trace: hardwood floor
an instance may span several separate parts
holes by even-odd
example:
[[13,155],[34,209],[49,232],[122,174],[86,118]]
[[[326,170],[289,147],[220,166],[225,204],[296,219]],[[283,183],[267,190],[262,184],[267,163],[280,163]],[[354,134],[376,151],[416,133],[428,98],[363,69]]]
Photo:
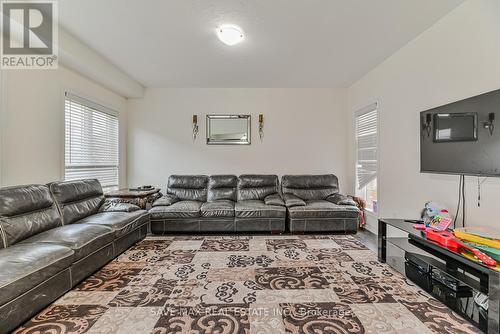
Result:
[[372,251],[376,253],[377,253],[378,244],[377,235],[368,230],[364,229],[358,231],[358,233],[354,235],[354,237],[361,241],[364,245]]

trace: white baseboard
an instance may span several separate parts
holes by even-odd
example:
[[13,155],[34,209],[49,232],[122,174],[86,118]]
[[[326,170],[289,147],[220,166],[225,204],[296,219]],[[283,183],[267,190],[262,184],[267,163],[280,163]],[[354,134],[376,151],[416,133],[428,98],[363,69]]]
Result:
[[375,214],[369,211],[364,211],[365,225],[365,229],[377,235],[378,233],[378,216]]

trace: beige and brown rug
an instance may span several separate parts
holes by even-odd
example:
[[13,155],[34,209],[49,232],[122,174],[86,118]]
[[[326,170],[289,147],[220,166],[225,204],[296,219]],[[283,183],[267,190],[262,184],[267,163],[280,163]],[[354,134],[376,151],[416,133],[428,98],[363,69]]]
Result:
[[442,304],[429,296],[386,265],[378,262],[374,253],[353,237],[341,235],[306,236],[205,236],[149,237],[134,246],[19,328],[15,333],[158,333],[222,334],[229,333],[414,333],[477,333],[477,330]]

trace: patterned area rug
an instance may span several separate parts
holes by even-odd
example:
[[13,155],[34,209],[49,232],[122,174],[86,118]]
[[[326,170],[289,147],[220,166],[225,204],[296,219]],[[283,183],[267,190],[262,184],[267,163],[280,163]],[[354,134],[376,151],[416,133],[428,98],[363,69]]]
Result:
[[419,333],[479,333],[476,329],[446,307],[422,291],[386,265],[378,262],[374,253],[353,237],[344,235],[322,236],[307,235],[303,236],[195,236],[149,237],[134,246],[19,328],[16,333],[213,333]]

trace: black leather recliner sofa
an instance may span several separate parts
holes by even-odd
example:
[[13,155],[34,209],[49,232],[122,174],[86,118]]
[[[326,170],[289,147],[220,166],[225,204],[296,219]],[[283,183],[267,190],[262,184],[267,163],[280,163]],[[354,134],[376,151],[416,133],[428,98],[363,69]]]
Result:
[[281,232],[285,231],[286,210],[285,205],[279,193],[279,178],[275,175],[242,175],[238,177],[231,175],[214,175],[209,177],[202,175],[171,175],[168,180],[166,195],[154,202],[150,211],[151,221],[151,232],[156,233],[181,232],[248,232],[252,231],[269,232]]
[[0,190],[0,334],[7,333],[35,314],[133,244],[146,236],[150,215],[136,206],[128,204],[110,204],[105,201],[101,186],[97,180],[83,180],[81,181],[59,182],[46,185],[29,185],[4,188]]
[[286,175],[282,177],[281,189],[276,175],[214,175],[209,177],[202,175],[173,175],[169,177],[166,195],[154,202],[151,211],[151,231],[158,234],[172,232],[284,232],[286,220],[289,231],[297,233],[308,232],[356,232],[360,213],[354,201],[349,197],[339,194],[338,179],[334,174],[326,175]]
[[358,227],[358,223],[360,212],[355,203],[351,198],[339,193],[338,179],[335,175],[329,174],[324,175],[283,175],[281,183],[281,190],[288,212],[288,216],[287,221],[290,232],[333,232],[337,231],[346,232],[356,232]]

